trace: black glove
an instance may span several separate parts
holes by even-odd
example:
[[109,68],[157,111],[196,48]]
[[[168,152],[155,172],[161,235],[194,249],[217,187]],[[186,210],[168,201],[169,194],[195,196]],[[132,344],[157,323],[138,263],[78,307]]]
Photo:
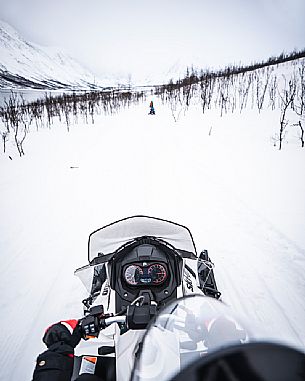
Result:
[[43,341],[50,350],[60,353],[67,354],[74,354],[74,349],[80,341],[82,336],[78,320],[69,320],[67,321],[61,321],[53,325],[47,329],[43,337]]
[[78,320],[70,320],[66,321],[61,321],[49,327],[44,334],[43,341],[49,349],[38,356],[36,365],[33,376],[33,381],[66,381],[71,380],[73,371],[74,353],[74,349],[81,339],[81,332]]

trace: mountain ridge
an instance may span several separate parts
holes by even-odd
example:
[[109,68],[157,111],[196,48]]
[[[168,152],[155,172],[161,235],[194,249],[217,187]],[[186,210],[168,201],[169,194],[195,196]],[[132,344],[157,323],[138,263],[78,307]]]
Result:
[[1,57],[0,68],[0,88],[24,88],[47,89],[73,88],[82,89],[90,89],[98,87],[102,87],[100,79],[96,85],[95,75],[86,69],[73,58],[56,47],[44,47],[37,44],[26,41],[12,26],[5,22],[0,20],[0,53]]

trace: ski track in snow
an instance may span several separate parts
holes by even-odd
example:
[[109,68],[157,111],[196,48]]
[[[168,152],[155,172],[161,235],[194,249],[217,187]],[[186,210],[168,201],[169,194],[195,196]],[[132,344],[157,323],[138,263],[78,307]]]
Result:
[[[117,219],[136,214],[145,214],[168,219],[187,225],[193,233],[198,251],[206,247],[215,266],[215,276],[223,301],[256,325],[263,325],[265,329],[261,336],[305,348],[305,313],[304,250],[269,221],[260,210],[243,199],[238,185],[234,188],[229,180],[239,169],[238,161],[231,157],[241,143],[236,132],[222,130],[223,122],[216,117],[212,123],[218,123],[209,137],[210,121],[202,122],[201,115],[194,120],[187,116],[178,123],[174,123],[168,110],[155,103],[157,114],[154,118],[147,115],[147,105],[130,108],[117,116],[97,118],[95,126],[74,126],[69,134],[62,128],[32,134],[26,147],[26,156],[21,160],[16,158],[11,162],[3,161],[3,175],[0,181],[0,200],[1,214],[6,217],[0,220],[2,264],[0,272],[2,299],[1,326],[7,328],[1,332],[1,363],[0,380],[30,380],[36,356],[44,349],[41,338],[46,327],[59,319],[81,317],[81,301],[86,295],[79,281],[73,277],[73,270],[87,263],[87,240],[90,232]],[[241,159],[248,160],[245,150]]]

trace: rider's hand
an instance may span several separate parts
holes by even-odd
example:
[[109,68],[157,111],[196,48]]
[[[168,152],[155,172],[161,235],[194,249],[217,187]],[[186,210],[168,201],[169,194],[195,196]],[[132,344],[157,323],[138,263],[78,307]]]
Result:
[[49,327],[44,334],[43,341],[49,349],[58,352],[65,353],[69,354],[74,352],[74,349],[81,340],[81,332],[78,320],[69,320],[65,321],[61,321]]

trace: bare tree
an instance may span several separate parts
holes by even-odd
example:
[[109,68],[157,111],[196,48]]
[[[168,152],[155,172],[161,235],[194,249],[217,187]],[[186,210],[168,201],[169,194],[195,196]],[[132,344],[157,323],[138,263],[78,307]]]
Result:
[[300,138],[302,147],[304,147],[304,129],[302,125],[302,122],[305,118],[305,61],[302,61],[298,71],[299,71],[299,75],[297,76],[298,80],[298,85],[296,90],[296,94],[292,107],[295,112],[299,118],[298,124],[294,124],[294,126],[299,126],[301,132],[299,138]]
[[246,107],[248,99],[249,91],[253,81],[253,74],[251,73],[242,73],[239,78],[240,78],[239,83],[238,91],[239,95],[240,112]]
[[6,111],[8,114],[8,119],[10,123],[10,125],[14,132],[14,140],[20,156],[24,154],[22,146],[22,144],[25,138],[26,133],[24,130],[24,135],[20,141],[20,139],[19,134],[20,136],[20,130],[22,130],[22,128],[20,128],[21,118],[21,106],[19,100],[18,102],[18,97],[17,93],[12,92],[8,101],[6,99],[5,101]]
[[[257,75],[256,90],[256,96],[257,106],[260,113],[263,107],[265,96],[268,86],[270,78],[270,70],[267,68],[266,74],[263,72]],[[265,83],[263,83],[263,80],[265,79]],[[265,78],[264,78],[264,74],[265,74]]]
[[287,126],[288,125],[288,121],[286,119],[286,113],[289,106],[292,106],[294,99],[296,91],[296,85],[295,81],[291,80],[290,80],[288,85],[288,89],[287,90],[285,85],[284,93],[282,96],[280,93],[281,103],[281,108],[280,125],[280,129],[278,138],[279,142],[279,150],[281,150],[282,146],[282,142],[285,135],[284,133]]
[[6,151],[6,142],[8,141],[9,137],[9,133],[8,131],[5,131],[1,132],[1,133],[3,144],[3,153],[7,152]]
[[271,109],[274,110],[276,105],[276,101],[277,87],[277,77],[275,74],[270,82],[269,89],[269,97]]

